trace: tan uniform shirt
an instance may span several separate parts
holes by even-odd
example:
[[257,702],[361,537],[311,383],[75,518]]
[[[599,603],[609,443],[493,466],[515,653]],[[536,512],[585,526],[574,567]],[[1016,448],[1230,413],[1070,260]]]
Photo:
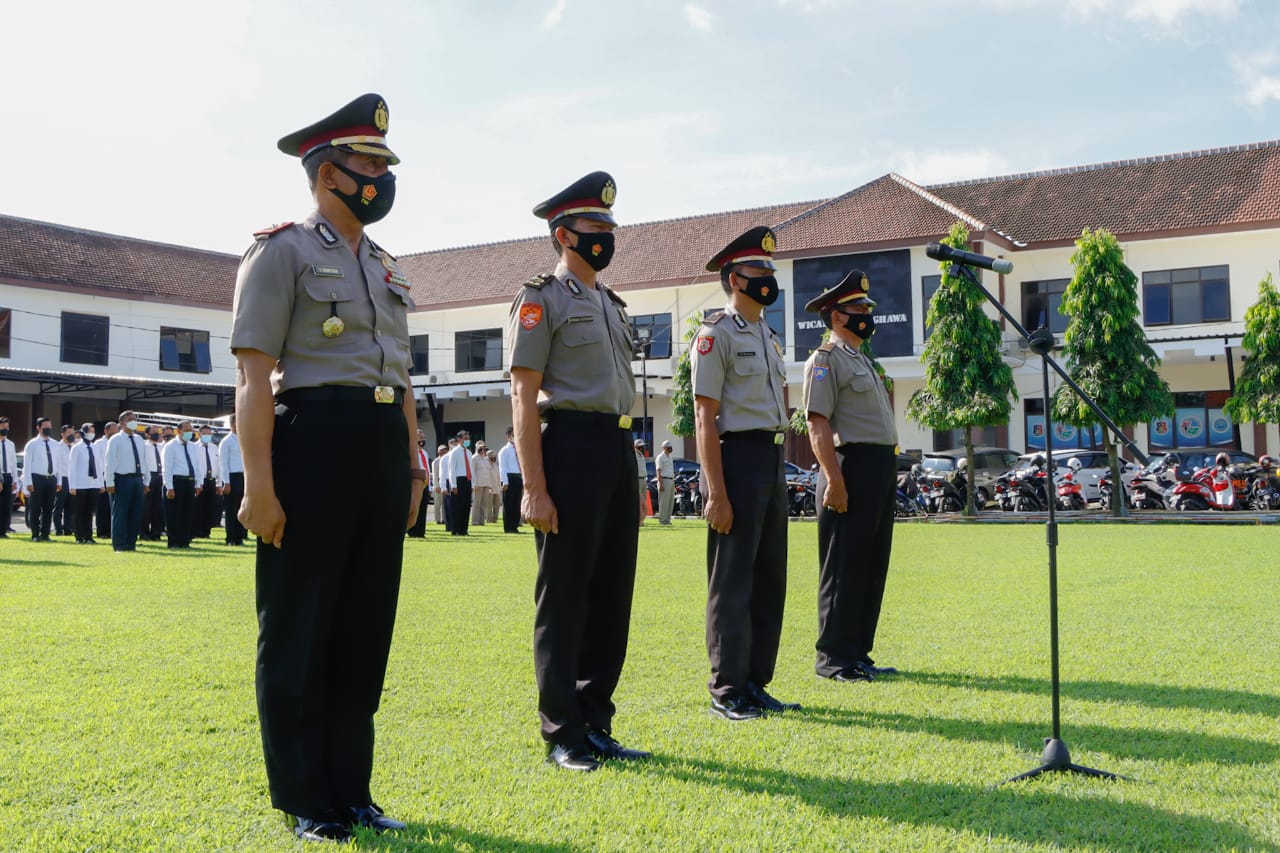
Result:
[[828,418],[837,444],[856,443],[897,446],[897,434],[892,405],[884,384],[868,357],[843,343],[829,342],[813,352],[805,366],[803,397],[805,411]]
[[784,401],[785,365],[782,346],[778,338],[762,319],[752,324],[728,306],[725,311],[709,317],[700,328],[691,352],[692,388],[694,395],[720,401],[717,425],[719,433],[753,430],[783,431],[789,423]]
[[522,287],[512,303],[507,333],[512,368],[526,368],[542,373],[539,410],[554,409],[629,414],[635,398],[635,379],[630,365],[634,355],[631,324],[623,301],[601,284],[596,290],[577,281],[562,262],[551,277],[536,277]]
[[[235,288],[231,349],[252,348],[279,359],[270,379],[275,395],[291,389],[326,385],[387,386],[405,390],[411,361],[406,313],[413,307],[407,285],[393,257],[362,235],[358,257],[319,212],[313,212],[303,223],[295,223],[273,233],[260,235],[241,260]],[[342,333],[329,338],[322,327],[332,315],[342,320]]]

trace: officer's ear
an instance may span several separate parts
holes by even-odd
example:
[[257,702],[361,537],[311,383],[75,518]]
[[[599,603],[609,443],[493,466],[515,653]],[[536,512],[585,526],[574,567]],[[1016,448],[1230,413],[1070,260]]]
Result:
[[562,249],[567,248],[571,248],[575,243],[576,237],[565,225],[558,225],[554,231],[554,236],[557,243]]

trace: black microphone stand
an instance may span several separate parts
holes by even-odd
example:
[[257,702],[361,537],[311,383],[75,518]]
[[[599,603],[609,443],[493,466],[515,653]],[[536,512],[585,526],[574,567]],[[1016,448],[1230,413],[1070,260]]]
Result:
[[1066,745],[1061,739],[1060,711],[1059,640],[1057,579],[1057,555],[1058,535],[1055,508],[1056,491],[1052,447],[1052,423],[1049,387],[1049,370],[1050,366],[1116,436],[1142,459],[1146,458],[1099,407],[1065,372],[1050,355],[1054,344],[1054,336],[1045,325],[1029,334],[1004,306],[984,287],[968,266],[953,262],[950,273],[957,274],[978,289],[1041,358],[1044,407],[1045,451],[1048,474],[1045,491],[1048,505],[1046,528],[1049,576],[1052,713],[1052,736],[1046,739],[1039,766],[1005,781],[1010,782],[1033,778],[1047,772],[1067,771],[1095,777],[1114,779],[1118,775],[1073,763]]

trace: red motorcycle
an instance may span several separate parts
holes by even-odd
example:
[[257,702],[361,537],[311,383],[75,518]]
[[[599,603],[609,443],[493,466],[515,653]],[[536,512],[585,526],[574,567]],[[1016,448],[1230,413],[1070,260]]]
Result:
[[1236,499],[1236,488],[1229,468],[1218,465],[1212,468],[1199,469],[1192,474],[1190,480],[1178,483],[1174,488],[1170,499],[1171,507],[1179,511],[1235,510],[1238,506]]
[[1057,486],[1057,507],[1064,510],[1084,510],[1087,504],[1084,498],[1081,485],[1075,481],[1073,471],[1069,470],[1061,476]]

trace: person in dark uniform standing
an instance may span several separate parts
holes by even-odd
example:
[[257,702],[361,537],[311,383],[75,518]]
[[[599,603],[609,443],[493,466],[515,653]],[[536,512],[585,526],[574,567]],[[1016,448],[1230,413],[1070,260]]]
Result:
[[855,269],[836,285],[809,302],[805,310],[819,313],[832,338],[812,353],[805,366],[803,398],[811,445],[821,466],[818,481],[819,621],[816,674],[839,681],[869,681],[880,675],[897,673],[893,667],[876,667],[871,657],[891,553],[896,486],[897,434],[892,405],[882,378],[860,348],[875,331],[868,280],[864,273]]
[[[406,827],[375,806],[370,788],[374,747],[374,718],[381,697],[395,618],[406,528],[415,520],[426,474],[416,463],[416,410],[409,377],[411,361],[407,315],[413,304],[396,259],[369,238],[363,229],[389,213],[395,196],[395,154],[387,147],[388,109],[382,96],[367,93],[320,121],[279,140],[280,151],[302,159],[316,208],[304,221],[262,229],[243,257],[236,282],[230,346],[237,359],[236,414],[246,479],[239,520],[257,537],[256,582],[259,629],[256,687],[270,798],[303,840],[348,840],[355,825],[391,831]],[[336,419],[362,438],[362,469],[372,487],[353,508],[348,491],[333,488],[333,465],[315,463],[333,456],[331,425]]]
[[708,586],[706,641],[711,667],[711,710],[731,721],[754,719],[765,713],[798,709],[799,705],[780,701],[765,691],[774,674],[785,606],[788,509],[782,452],[788,420],[784,398],[785,366],[781,343],[763,319],[764,308],[776,301],[778,290],[772,257],[777,242],[772,230],[758,225],[735,239],[707,263],[707,271],[718,271],[729,302],[724,311],[707,318],[697,334],[691,356],[697,446],[708,493],[705,514],[709,526],[707,548]]
[[[612,737],[613,696],[626,655],[639,533],[635,461],[630,430],[635,383],[631,365],[634,349],[624,302],[596,279],[613,258],[615,182],[605,171],[590,173],[533,209],[535,215],[548,221],[559,262],[553,273],[535,276],[523,285],[512,303],[507,335],[511,361],[513,432],[524,481],[521,513],[534,528],[539,567],[535,590],[534,657],[542,735],[548,750],[548,761],[567,771],[597,770],[600,761],[648,759],[650,753],[624,748]],[[581,476],[582,459],[592,460],[592,476]]]

